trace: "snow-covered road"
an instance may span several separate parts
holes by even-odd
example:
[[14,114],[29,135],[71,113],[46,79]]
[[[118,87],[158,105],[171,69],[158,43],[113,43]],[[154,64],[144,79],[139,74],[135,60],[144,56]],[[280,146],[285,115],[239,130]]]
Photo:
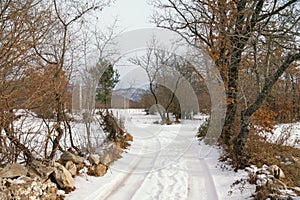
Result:
[[218,150],[206,145],[200,145],[195,136],[201,121],[185,121],[180,124],[165,126],[154,124],[152,119],[140,112],[138,113],[132,113],[127,117],[126,128],[133,136],[134,140],[129,150],[122,155],[124,157],[115,162],[109,171],[105,176],[100,178],[90,177],[76,177],[76,191],[68,195],[66,199],[117,200],[164,200],[207,199],[211,200],[218,199],[244,199],[247,194],[241,195],[238,191],[236,195],[228,196],[230,185],[235,179],[236,174],[231,171],[223,171],[216,167],[219,154]]

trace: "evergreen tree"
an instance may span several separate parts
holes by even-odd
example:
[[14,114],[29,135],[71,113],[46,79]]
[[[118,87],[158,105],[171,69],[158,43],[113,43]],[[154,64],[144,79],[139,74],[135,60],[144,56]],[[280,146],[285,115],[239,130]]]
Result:
[[108,67],[105,68],[105,70],[101,76],[98,83],[97,88],[96,100],[106,107],[107,108],[108,108],[110,103],[111,103],[111,96],[113,88],[114,88],[119,81],[119,77],[120,77],[119,73],[115,70],[114,69],[112,64],[108,64]]

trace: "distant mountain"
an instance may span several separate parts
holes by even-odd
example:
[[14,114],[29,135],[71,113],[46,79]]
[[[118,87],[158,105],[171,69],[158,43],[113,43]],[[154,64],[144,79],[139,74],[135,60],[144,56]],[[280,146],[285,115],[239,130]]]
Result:
[[123,89],[124,88],[120,89],[113,90],[113,93],[111,94],[115,95],[122,96],[129,100],[137,102],[141,100],[141,96],[146,93],[148,92],[148,90],[139,88],[129,88]]

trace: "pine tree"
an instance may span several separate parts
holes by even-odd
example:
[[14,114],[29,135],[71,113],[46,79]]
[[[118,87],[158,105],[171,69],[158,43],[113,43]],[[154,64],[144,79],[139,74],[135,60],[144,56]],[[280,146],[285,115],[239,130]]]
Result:
[[110,63],[101,76],[98,83],[97,88],[96,100],[102,104],[106,108],[108,108],[110,103],[111,103],[111,96],[113,88],[114,88],[119,81],[119,78],[120,76],[116,69],[115,71],[112,64],[111,65]]

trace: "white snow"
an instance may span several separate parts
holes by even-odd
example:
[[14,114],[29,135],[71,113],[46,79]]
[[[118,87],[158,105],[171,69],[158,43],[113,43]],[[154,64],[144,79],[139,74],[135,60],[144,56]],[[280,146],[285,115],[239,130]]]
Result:
[[[21,117],[14,122],[14,129],[19,132],[19,137],[22,143],[26,145],[32,152],[33,155],[38,158],[44,156],[45,144],[49,131],[52,137],[54,137],[56,133],[54,128],[56,123],[53,119],[45,119],[44,121],[40,118],[34,113],[29,110],[19,110],[15,111],[15,115]],[[76,115],[72,115],[73,118],[77,119],[77,121],[71,121],[70,125],[72,128],[73,143],[81,148],[86,148],[88,142],[86,130],[86,126],[84,122],[82,122],[82,116]],[[97,148],[101,151],[100,147],[103,147],[103,142],[107,136],[99,125],[96,117],[90,126],[91,132],[90,139],[92,144],[92,148]],[[63,137],[61,141],[61,145],[63,148],[70,147],[70,140],[68,132]],[[52,151],[52,146],[48,144],[48,154]],[[24,161],[23,160],[22,156],[19,161],[20,162]],[[62,128],[65,129],[64,125],[62,123]],[[5,136],[4,130],[1,131]],[[9,140],[5,141],[9,144]],[[59,154],[55,156],[58,158]]]
[[247,172],[243,171],[236,173],[226,165],[227,168],[221,167],[218,161],[221,151],[216,147],[211,147],[199,142],[195,137],[198,128],[205,118],[202,120],[184,121],[180,124],[165,126],[152,123],[157,120],[157,116],[146,115],[140,110],[115,110],[119,115],[127,117],[125,126],[129,133],[133,135],[134,139],[128,151],[122,154],[123,157],[115,162],[110,168],[106,175],[98,178],[85,175],[75,178],[75,185],[77,189],[66,196],[66,200],[97,200],[102,200],[106,199],[113,200],[154,200],[158,199],[162,200],[207,199],[248,199],[254,190],[254,186],[248,184],[231,187],[232,183],[243,178],[247,178]]
[[19,177],[19,178],[12,180],[15,184],[23,184],[27,182],[24,180],[23,181],[23,177]]
[[300,122],[297,123],[283,124],[276,125],[272,133],[262,132],[259,134],[264,137],[265,137],[266,140],[271,143],[274,143],[282,145],[291,146],[296,148],[300,148]]
[[[113,109],[112,111],[117,118],[125,118],[125,126],[129,133],[133,135],[134,140],[127,152],[122,154],[122,158],[116,161],[110,168],[107,174],[103,177],[97,178],[86,175],[86,169],[82,169],[82,175],[75,178],[77,190],[65,196],[67,200],[93,200],[97,199],[101,200],[108,199],[126,200],[169,199],[176,200],[193,199],[249,199],[251,195],[255,190],[255,186],[241,181],[241,184],[233,185],[234,181],[246,180],[248,176],[247,171],[240,171],[236,173],[227,165],[218,161],[219,156],[223,152],[217,147],[212,147],[199,142],[195,137],[198,127],[207,119],[206,115],[198,114],[193,117],[194,120],[185,120],[180,124],[166,125],[154,124],[160,120],[159,115],[146,115],[143,109]],[[42,153],[45,147],[41,144],[45,139],[47,131],[46,124],[33,113],[23,110],[18,110],[17,115],[23,116],[15,124],[14,128],[23,131],[24,134],[20,136],[23,142],[40,148],[35,148],[33,153],[37,156]],[[279,144],[292,146],[300,148],[300,122],[298,123],[277,125],[272,134],[268,133],[259,133],[265,137],[267,141]],[[87,143],[86,132],[84,122],[71,122],[75,144],[84,147]],[[91,135],[93,147],[98,148],[95,152],[101,154],[103,148],[102,143],[106,136],[103,131],[96,122],[91,125],[92,135]],[[63,140],[64,145],[69,146],[69,139],[66,135]],[[54,125],[53,121],[49,120],[48,123],[51,130]],[[22,180],[16,180],[16,183],[23,184]],[[60,190],[59,194],[65,193]],[[78,120],[82,119],[78,116]],[[28,135],[24,133],[32,133]]]

